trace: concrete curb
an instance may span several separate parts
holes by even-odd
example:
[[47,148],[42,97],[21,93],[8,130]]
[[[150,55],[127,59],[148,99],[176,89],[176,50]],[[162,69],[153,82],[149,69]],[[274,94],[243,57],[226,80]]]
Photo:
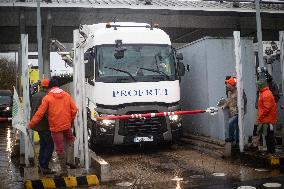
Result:
[[51,189],[63,187],[68,188],[72,187],[85,186],[90,186],[99,185],[99,181],[96,175],[87,175],[85,176],[81,176],[77,177],[71,176],[66,177],[46,178],[41,179],[37,180],[26,180],[24,183],[24,188],[27,189]]
[[107,182],[111,180],[112,179],[111,172],[111,168],[109,164],[102,158],[98,156],[93,152],[90,152],[90,157],[91,167],[96,171],[97,175],[99,175],[101,182]]

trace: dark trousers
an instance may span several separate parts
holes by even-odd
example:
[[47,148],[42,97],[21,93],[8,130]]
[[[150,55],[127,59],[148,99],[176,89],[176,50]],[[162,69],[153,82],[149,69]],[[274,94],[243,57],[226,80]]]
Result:
[[275,153],[275,143],[274,130],[270,130],[270,128],[268,125],[267,132],[267,136],[265,136],[267,148],[267,152],[273,154]]
[[39,143],[40,141],[39,161],[39,164],[41,168],[47,169],[52,156],[52,154],[54,150],[54,144],[52,139],[51,132],[49,131],[40,131],[38,132],[40,140]]
[[229,120],[229,137],[232,141],[236,141],[236,144],[240,143],[239,142],[239,135],[238,120],[238,115],[236,115],[232,117]]

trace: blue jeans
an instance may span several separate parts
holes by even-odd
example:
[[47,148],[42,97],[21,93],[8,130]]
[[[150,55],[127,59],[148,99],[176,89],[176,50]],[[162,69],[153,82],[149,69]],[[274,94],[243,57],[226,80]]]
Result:
[[40,141],[39,161],[39,164],[41,168],[47,169],[52,156],[52,154],[54,150],[54,144],[52,139],[51,132],[49,131],[40,131],[38,132],[40,140],[39,143]]
[[236,115],[232,117],[229,120],[229,137],[232,141],[236,141],[236,144],[240,143],[239,142],[239,135],[238,120],[238,115]]

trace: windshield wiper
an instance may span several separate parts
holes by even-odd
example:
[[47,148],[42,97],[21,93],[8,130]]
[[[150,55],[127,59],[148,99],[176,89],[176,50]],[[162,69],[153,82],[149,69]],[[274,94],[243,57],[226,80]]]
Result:
[[168,75],[162,71],[153,69],[146,68],[138,67],[140,69],[150,71],[157,73],[159,73],[165,76],[166,76],[167,79],[171,78],[168,76],[170,75]]
[[130,72],[123,70],[111,67],[103,67],[105,68],[113,70],[120,72],[121,72],[128,74],[135,82],[136,80]]

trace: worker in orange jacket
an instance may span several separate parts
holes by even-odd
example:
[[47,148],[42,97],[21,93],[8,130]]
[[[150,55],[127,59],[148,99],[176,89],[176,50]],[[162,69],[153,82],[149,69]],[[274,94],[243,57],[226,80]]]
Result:
[[257,83],[258,88],[259,92],[258,107],[258,115],[257,119],[258,127],[258,134],[261,134],[265,136],[266,144],[267,146],[267,150],[268,154],[274,154],[275,152],[275,145],[274,130],[274,126],[272,126],[276,123],[277,119],[277,109],[273,94],[272,93],[269,88],[267,83],[266,80],[261,80],[257,81]]
[[[54,78],[52,78],[49,83],[50,90],[47,94],[43,99],[42,102],[34,116],[32,118],[29,124],[29,128],[33,128],[43,117],[47,112],[49,125],[52,137],[54,142],[62,171],[61,175],[68,175],[67,168],[67,159],[66,154],[68,154],[68,151],[73,150],[74,146],[74,142],[75,138],[71,130],[71,125],[75,117],[77,112],[77,108],[74,103],[70,95],[58,87],[58,81]],[[63,144],[65,140],[67,144]]]

